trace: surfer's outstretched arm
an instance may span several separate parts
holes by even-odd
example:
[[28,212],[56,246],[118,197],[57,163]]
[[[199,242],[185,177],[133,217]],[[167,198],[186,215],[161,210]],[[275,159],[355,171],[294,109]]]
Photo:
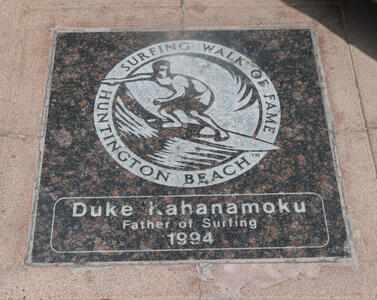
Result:
[[125,82],[132,82],[144,80],[152,80],[153,78],[153,74],[151,73],[141,73],[129,76],[128,76],[121,78],[107,78],[103,80],[102,81],[103,84],[114,85],[119,84]]

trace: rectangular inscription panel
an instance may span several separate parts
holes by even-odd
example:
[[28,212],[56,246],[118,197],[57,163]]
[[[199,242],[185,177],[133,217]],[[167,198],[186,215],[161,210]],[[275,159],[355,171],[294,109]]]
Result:
[[320,65],[314,31],[307,28],[278,29],[103,32],[56,32],[51,70],[46,97],[45,131],[41,139],[43,151],[27,258],[27,263],[79,263],[157,261],[256,260],[260,259],[333,260],[350,256],[350,247],[343,215],[344,204],[338,185],[340,178],[334,155],[331,118]]
[[[57,252],[128,252],[169,251],[255,249],[280,248],[323,248],[329,241],[327,225],[322,200],[317,194],[309,193],[294,194],[229,195],[176,196],[104,198],[62,198],[56,202],[54,211],[51,246]],[[286,234],[293,229],[301,233],[293,235]],[[243,237],[235,240],[234,235]],[[80,237],[85,231],[85,238]],[[98,236],[98,232],[104,233]]]

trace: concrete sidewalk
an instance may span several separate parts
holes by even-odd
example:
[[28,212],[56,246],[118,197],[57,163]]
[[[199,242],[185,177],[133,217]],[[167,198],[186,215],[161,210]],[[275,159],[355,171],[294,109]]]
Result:
[[[2,0],[0,24],[1,73],[0,92],[0,206],[0,298],[38,298],[185,299],[377,299],[377,175],[376,171],[377,149],[377,5],[364,1],[352,1],[341,3],[325,1],[229,0],[160,0],[111,0],[107,1],[93,0],[23,0],[18,1]],[[295,27],[310,26],[316,30],[334,125],[334,133],[343,180],[347,217],[352,225],[352,233],[356,246],[354,258],[346,262],[317,263],[255,264],[138,265],[112,265],[100,267],[70,266],[31,267],[24,264],[29,233],[33,195],[37,178],[37,167],[40,149],[41,123],[54,29],[121,29],[256,28]]]

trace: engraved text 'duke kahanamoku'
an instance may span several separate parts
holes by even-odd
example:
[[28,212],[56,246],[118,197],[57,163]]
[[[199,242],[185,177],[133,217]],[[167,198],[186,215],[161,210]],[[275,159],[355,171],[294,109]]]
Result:
[[96,97],[94,112],[94,120],[97,133],[103,145],[110,155],[125,169],[147,180],[160,184],[177,187],[202,187],[220,183],[238,176],[251,169],[270,151],[279,149],[274,143],[280,125],[280,106],[278,96],[272,82],[260,68],[245,56],[227,47],[208,42],[192,40],[166,42],[149,46],[132,54],[116,65],[103,80]]

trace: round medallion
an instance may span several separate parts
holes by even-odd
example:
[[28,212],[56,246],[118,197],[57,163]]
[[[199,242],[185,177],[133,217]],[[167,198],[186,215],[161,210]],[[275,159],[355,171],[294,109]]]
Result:
[[254,167],[269,152],[279,148],[274,144],[280,124],[280,106],[278,96],[272,82],[258,66],[245,56],[227,47],[209,42],[193,40],[179,40],[166,42],[149,46],[130,55],[116,65],[103,80],[96,97],[94,116],[95,127],[100,140],[112,158],[124,168],[136,175],[155,183],[176,187],[202,187],[224,182],[240,175]]

